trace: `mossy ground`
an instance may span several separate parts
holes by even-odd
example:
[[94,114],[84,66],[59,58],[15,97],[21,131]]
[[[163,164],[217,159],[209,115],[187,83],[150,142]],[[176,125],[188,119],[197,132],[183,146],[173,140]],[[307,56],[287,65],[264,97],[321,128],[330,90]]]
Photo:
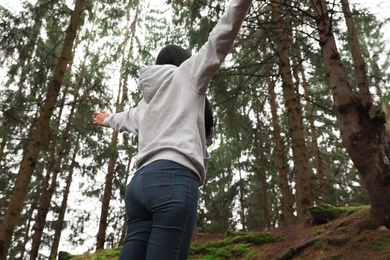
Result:
[[[255,233],[230,231],[225,234],[195,234],[188,259],[193,260],[252,259],[266,260],[279,259],[317,260],[334,259],[353,260],[390,259],[390,230],[383,227],[379,229],[370,229],[369,207],[358,207],[338,208],[327,206],[313,210],[322,213],[329,209],[328,216],[324,224],[319,224],[308,226],[292,226],[269,230],[265,232]],[[120,248],[96,252],[92,254],[87,254],[76,256],[63,253],[64,259],[81,260],[105,260],[118,259]]]

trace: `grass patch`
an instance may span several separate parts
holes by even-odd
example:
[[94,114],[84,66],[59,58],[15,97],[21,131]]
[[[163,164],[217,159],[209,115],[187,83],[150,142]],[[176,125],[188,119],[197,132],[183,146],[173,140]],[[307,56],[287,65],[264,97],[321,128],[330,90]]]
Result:
[[390,238],[385,236],[380,236],[378,239],[373,242],[371,246],[371,250],[377,252],[381,252],[386,253],[390,252],[389,248],[390,244]]

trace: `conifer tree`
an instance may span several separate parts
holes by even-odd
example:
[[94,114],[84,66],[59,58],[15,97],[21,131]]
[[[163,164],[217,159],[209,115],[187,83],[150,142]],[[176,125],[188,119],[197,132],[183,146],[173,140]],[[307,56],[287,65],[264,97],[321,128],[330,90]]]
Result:
[[9,204],[8,204],[6,213],[0,227],[0,259],[6,259],[14,230],[21,213],[25,197],[28,191],[28,186],[30,182],[39,154],[41,148],[47,132],[49,128],[50,119],[59,93],[68,62],[71,56],[72,47],[81,18],[85,2],[84,0],[77,0],[74,11],[73,11],[69,28],[68,28],[62,52],[57,66],[47,92],[46,99],[35,128],[32,132],[28,147],[24,153],[20,168]]

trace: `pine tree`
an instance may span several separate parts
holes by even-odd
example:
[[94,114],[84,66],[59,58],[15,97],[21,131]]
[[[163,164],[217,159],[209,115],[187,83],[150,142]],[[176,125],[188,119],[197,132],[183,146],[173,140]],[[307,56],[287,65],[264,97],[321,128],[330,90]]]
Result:
[[70,25],[68,29],[60,59],[55,71],[47,93],[46,99],[35,128],[31,135],[28,147],[24,154],[12,195],[9,203],[2,223],[0,227],[0,259],[6,259],[9,247],[11,243],[12,235],[22,210],[22,206],[26,195],[28,191],[28,187],[38,158],[41,147],[46,135],[45,134],[48,130],[51,116],[59,93],[68,62],[71,56],[72,47],[76,34],[77,29],[80,23],[81,16],[85,1],[81,0],[77,0],[74,11],[73,11]]

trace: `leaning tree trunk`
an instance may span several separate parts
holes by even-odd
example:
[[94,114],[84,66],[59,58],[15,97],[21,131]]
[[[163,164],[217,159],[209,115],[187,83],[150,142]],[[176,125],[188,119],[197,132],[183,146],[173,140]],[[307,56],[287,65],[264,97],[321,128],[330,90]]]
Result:
[[363,58],[360,46],[358,39],[358,33],[355,26],[349,6],[349,0],[341,0],[342,6],[343,11],[347,26],[348,37],[348,41],[350,45],[351,49],[351,53],[353,61],[355,77],[356,81],[358,87],[361,100],[363,106],[370,109],[372,105],[372,96],[369,90],[369,86],[368,82],[365,68],[366,68]]
[[282,22],[281,7],[283,4],[281,0],[273,0],[272,5],[273,9],[272,14],[275,28],[274,31],[277,44],[277,51],[280,61],[280,73],[283,83],[283,90],[288,119],[290,136],[291,136],[296,186],[296,195],[298,222],[303,223],[311,222],[311,215],[309,210],[313,205],[313,199],[310,169],[308,159],[306,152],[305,138],[302,115],[299,97],[296,92],[294,86],[290,67],[289,44]]
[[[340,130],[342,141],[345,148],[351,159],[358,170],[367,188],[371,202],[371,215],[376,224],[390,226],[390,158],[389,139],[385,132],[385,119],[382,112],[372,113],[372,108],[366,104],[367,96],[358,97],[354,95],[347,78],[336,44],[332,29],[330,17],[325,0],[312,1],[315,13],[316,21],[319,34],[319,40],[326,68],[328,78],[331,86],[334,103],[334,110]],[[363,90],[360,94],[367,95],[367,92]]]
[[27,147],[25,151],[10,200],[0,228],[0,260],[6,259],[11,242],[14,230],[21,214],[25,197],[28,192],[28,187],[30,183],[33,172],[38,159],[42,144],[47,135],[49,128],[50,119],[53,113],[61,87],[62,82],[64,77],[67,65],[71,56],[73,43],[75,38],[77,29],[80,24],[81,16],[85,4],[85,0],[77,0],[72,14],[69,28],[67,30],[62,52],[48,89],[46,99],[36,124],[36,128],[33,131]]

